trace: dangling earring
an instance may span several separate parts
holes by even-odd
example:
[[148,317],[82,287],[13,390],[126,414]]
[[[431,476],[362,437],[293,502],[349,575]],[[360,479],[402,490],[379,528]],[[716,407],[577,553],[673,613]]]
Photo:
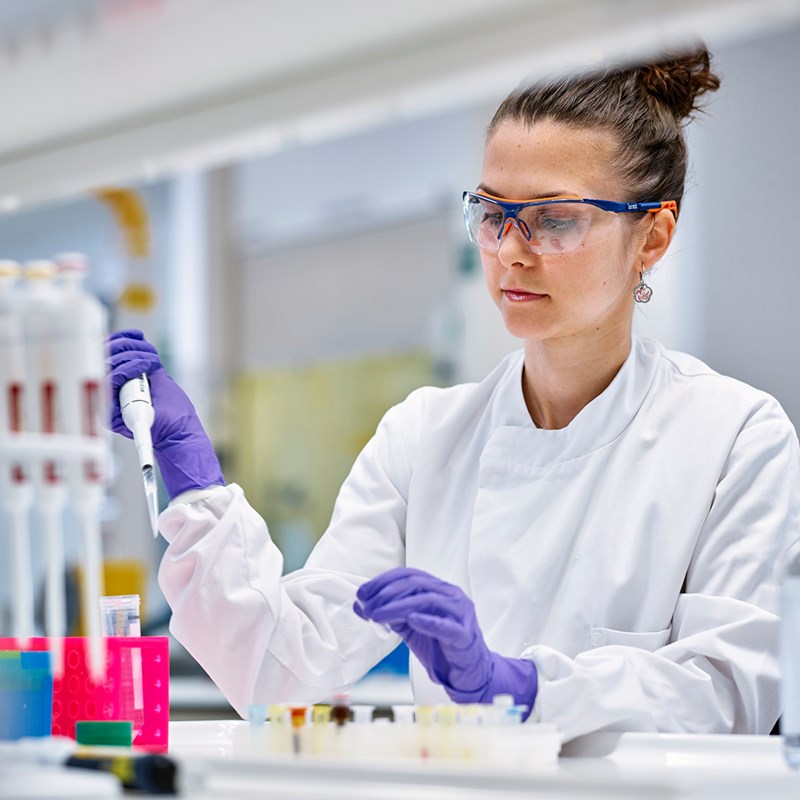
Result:
[[653,294],[653,290],[649,285],[645,283],[643,276],[644,266],[642,262],[642,270],[640,270],[640,282],[634,287],[633,292],[634,299],[636,303],[645,303],[649,302]]

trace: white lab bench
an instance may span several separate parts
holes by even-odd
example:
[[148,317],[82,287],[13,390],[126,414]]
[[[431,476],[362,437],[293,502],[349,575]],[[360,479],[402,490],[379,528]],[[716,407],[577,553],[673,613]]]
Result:
[[399,759],[369,760],[337,759],[317,760],[301,757],[242,758],[233,753],[232,742],[248,723],[237,721],[188,721],[170,723],[170,754],[207,766],[204,788],[191,792],[190,796],[217,798],[276,797],[300,800],[358,800],[362,798],[409,798],[427,800],[539,798],[589,800],[612,798],[672,798],[687,800],[799,800],[800,796],[800,775],[791,772],[782,759],[780,737],[761,736],[666,735],[629,733],[592,735],[565,745],[556,763],[546,763],[516,772],[457,762],[404,762]]

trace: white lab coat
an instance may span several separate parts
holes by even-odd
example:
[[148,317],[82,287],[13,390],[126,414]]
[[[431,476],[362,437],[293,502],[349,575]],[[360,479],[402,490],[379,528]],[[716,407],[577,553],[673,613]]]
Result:
[[[330,525],[302,569],[281,578],[282,559],[263,522],[235,484],[179,499],[160,515],[160,529],[169,542],[158,577],[173,612],[171,629],[215,681],[241,715],[253,703],[319,701],[352,684],[396,645],[399,639],[352,613],[353,592],[365,580],[395,566],[415,566],[461,586],[472,599],[488,646],[504,655],[534,660],[540,683],[533,718],[558,723],[566,739],[600,729],[678,732],[769,732],[779,714],[777,646],[779,568],[800,537],[800,463],[796,431],[771,396],[715,372],[691,356],[665,351],[656,342],[635,339],[629,357],[609,387],[561,431],[535,428],[522,397],[522,352],[509,355],[482,383],[417,390],[387,413],[341,488]],[[411,679],[417,703],[441,702],[448,699],[412,656]]]

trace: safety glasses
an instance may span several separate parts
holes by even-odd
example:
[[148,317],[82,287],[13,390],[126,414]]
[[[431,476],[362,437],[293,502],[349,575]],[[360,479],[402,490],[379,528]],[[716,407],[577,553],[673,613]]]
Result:
[[621,202],[582,198],[575,196],[561,196],[529,201],[512,201],[486,194],[464,191],[463,196],[463,208],[465,223],[470,240],[482,250],[489,253],[497,252],[504,236],[515,226],[532,252],[542,255],[568,253],[597,244],[611,236],[619,213],[653,213],[669,208],[677,217],[677,203],[673,201],[639,202]]

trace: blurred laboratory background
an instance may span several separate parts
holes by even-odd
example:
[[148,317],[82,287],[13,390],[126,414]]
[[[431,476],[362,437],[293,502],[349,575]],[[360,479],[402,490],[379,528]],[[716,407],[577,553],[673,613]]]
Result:
[[[478,183],[484,131],[496,104],[523,79],[610,61],[630,61],[704,37],[724,83],[689,129],[690,177],[675,243],[652,277],[653,301],[635,312],[638,331],[776,395],[796,425],[800,424],[800,266],[796,195],[800,180],[800,3],[795,0],[672,0],[668,3],[615,0],[431,0],[277,3],[270,0],[2,0],[0,15],[0,258],[22,262],[77,250],[90,260],[88,286],[108,310],[111,328],[138,327],[158,346],[168,369],[192,398],[222,461],[225,478],[242,486],[285,555],[287,571],[300,566],[327,524],[338,488],[384,412],[419,385],[478,380],[519,343],[509,337],[484,290],[477,252],[467,242],[460,216],[460,192]],[[113,473],[101,519],[108,594],[141,593],[143,631],[163,634],[170,614],[155,579],[164,543],[152,537],[134,447],[115,436]],[[177,645],[173,654],[173,714],[233,714]],[[11,620],[10,563],[0,536],[0,636]],[[402,657],[385,669],[403,675]],[[67,531],[67,562],[76,551]],[[38,585],[45,568],[34,563]]]

